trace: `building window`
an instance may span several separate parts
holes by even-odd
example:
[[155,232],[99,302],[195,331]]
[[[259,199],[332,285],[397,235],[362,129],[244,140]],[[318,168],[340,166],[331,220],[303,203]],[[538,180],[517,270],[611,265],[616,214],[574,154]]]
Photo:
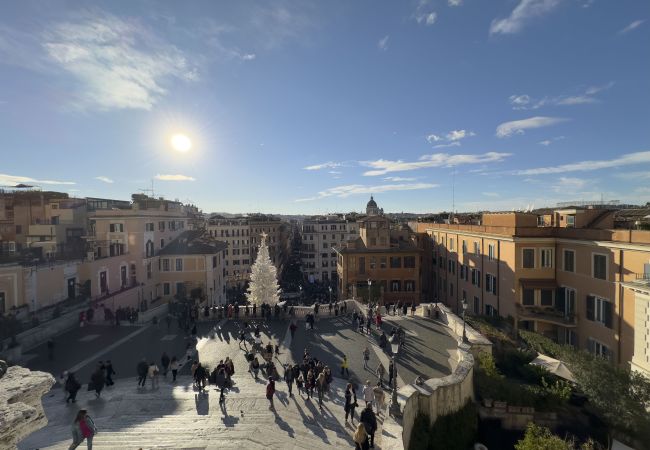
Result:
[[467,244],[465,240],[462,240],[462,252],[463,254],[467,253]]
[[380,257],[380,269],[386,269],[387,267],[387,257],[383,256],[384,257]]
[[376,257],[370,257],[370,268],[371,270],[376,268]]
[[393,280],[392,282],[391,280],[391,292],[399,292],[401,287],[401,281],[397,280]]
[[371,237],[369,242],[371,247],[373,247],[377,245],[376,240],[376,238],[372,237]]
[[411,280],[408,280],[404,282],[404,290],[407,292],[414,292],[415,290],[415,281]]
[[522,294],[522,304],[526,306],[534,306],[535,302],[535,291],[532,289],[523,289]]
[[492,292],[495,296],[497,292],[497,288],[496,277],[490,274],[486,274],[486,282],[485,286],[487,292]]
[[152,266],[151,262],[148,262],[146,267],[147,273],[147,279],[151,279],[152,277]]
[[404,268],[415,268],[416,264],[416,258],[413,256],[405,256],[404,259]]
[[[359,274],[364,274],[366,273],[365,266],[365,257],[359,257],[359,268],[358,270]],[[323,267],[326,267],[326,261],[322,262],[324,263]]]
[[566,218],[566,223],[567,227],[574,227],[575,225],[575,215],[567,215]]
[[162,259],[162,271],[166,272],[170,271],[170,263],[169,259],[165,259]]
[[170,283],[165,282],[164,284],[163,282],[163,295],[170,295]]
[[153,232],[154,230],[154,223],[146,223],[145,226],[145,231],[148,232]]
[[183,259],[181,258],[177,258],[175,262],[175,270],[178,271],[182,271],[183,269]]
[[596,340],[589,338],[587,344],[589,352],[598,356],[602,357],[606,359],[610,359],[611,355],[611,350],[607,346]]
[[165,223],[164,221],[160,221],[159,223],[158,221],[158,227],[159,231],[165,231]]
[[400,257],[390,257],[390,268],[401,268],[402,266],[402,258]]
[[563,253],[563,270],[569,272],[575,272],[575,252],[572,250],[564,250]]
[[586,315],[588,320],[599,322],[603,324],[610,329],[613,328],[613,307],[612,303],[602,298],[594,296],[587,296],[586,309]]
[[473,245],[474,245],[474,253],[475,255],[479,255],[480,253],[480,246],[479,242],[475,241]]
[[495,260],[495,248],[494,244],[489,244],[488,247],[488,260],[491,261]]
[[594,278],[603,280],[607,280],[607,255],[601,254],[593,254],[592,274]]
[[160,242],[160,247],[161,249],[164,248],[165,244],[165,240],[163,239],[161,239]]
[[474,305],[474,309],[473,307],[474,314],[480,314],[480,302],[479,297],[475,296],[474,297],[473,301]]
[[217,266],[217,256],[213,256],[212,259],[212,268],[216,268]]
[[542,289],[540,292],[540,304],[543,306],[552,306],[553,304],[553,291],[550,289]]
[[491,305],[485,305],[485,311],[487,316],[497,316],[498,313],[496,309]]
[[535,249],[528,248],[522,250],[523,260],[523,268],[531,268],[529,269],[535,268]]
[[449,240],[449,246],[451,251],[455,250],[454,249],[454,240],[455,239],[451,238]]
[[552,268],[553,266],[553,249],[542,249],[540,250],[541,256],[541,267],[546,268]]
[[322,245],[323,250],[324,249],[327,249],[328,247],[328,245],[325,241]]
[[112,232],[124,232],[124,225],[120,223],[113,223],[109,225],[109,231]]

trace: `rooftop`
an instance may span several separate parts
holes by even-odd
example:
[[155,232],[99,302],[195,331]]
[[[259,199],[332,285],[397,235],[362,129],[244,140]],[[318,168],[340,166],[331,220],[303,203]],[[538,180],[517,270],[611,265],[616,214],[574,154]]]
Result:
[[190,230],[182,233],[173,241],[161,250],[158,254],[162,256],[173,255],[188,255],[215,254],[227,248],[227,243],[212,239],[201,230]]

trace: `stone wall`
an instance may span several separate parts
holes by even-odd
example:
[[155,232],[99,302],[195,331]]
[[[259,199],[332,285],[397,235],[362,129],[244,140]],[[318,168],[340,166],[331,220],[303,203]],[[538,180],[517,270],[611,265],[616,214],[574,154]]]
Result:
[[14,449],[19,441],[31,433],[47,425],[47,418],[44,413],[41,400],[43,395],[47,393],[55,383],[55,379],[48,373],[31,371],[25,368],[17,366],[11,366],[0,380],[0,449]]

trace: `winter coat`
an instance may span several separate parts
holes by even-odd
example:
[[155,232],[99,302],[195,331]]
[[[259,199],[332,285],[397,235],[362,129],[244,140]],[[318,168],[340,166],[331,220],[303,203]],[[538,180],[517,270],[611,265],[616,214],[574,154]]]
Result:
[[371,409],[365,408],[362,412],[360,417],[360,421],[366,426],[366,430],[369,434],[374,432],[377,428],[377,422],[375,414]]

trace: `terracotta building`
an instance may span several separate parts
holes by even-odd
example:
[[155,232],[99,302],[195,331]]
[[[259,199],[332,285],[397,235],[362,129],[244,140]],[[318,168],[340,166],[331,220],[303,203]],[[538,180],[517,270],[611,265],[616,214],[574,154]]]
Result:
[[378,207],[372,196],[366,207],[366,217],[358,221],[359,237],[349,240],[333,249],[337,254],[338,292],[339,298],[360,297],[382,304],[399,303],[419,303],[421,298],[420,277],[420,259],[421,251],[418,247],[416,236],[406,227],[398,229],[391,228],[391,222]]
[[650,277],[650,231],[613,230],[613,212],[605,210],[572,208],[552,211],[542,216],[526,213],[483,214],[480,225],[455,225],[432,223],[412,223],[410,228],[429,237],[427,265],[431,267],[423,276],[430,290],[429,301],[442,301],[458,312],[462,311],[462,303],[467,302],[469,314],[498,315],[511,320],[515,327],[538,332],[558,342],[572,345],[606,357],[621,365],[628,364],[634,359],[638,368],[650,373],[650,341],[644,327],[639,334],[639,324],[647,323],[650,309],[647,295],[634,290],[628,285]]

